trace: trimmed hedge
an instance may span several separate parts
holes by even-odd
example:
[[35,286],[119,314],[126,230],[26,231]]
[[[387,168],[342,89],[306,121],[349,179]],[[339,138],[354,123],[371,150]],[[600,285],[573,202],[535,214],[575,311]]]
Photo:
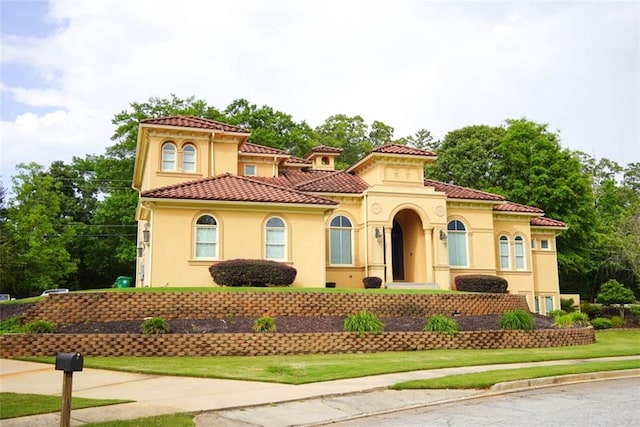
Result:
[[215,282],[222,286],[247,286],[262,287],[270,285],[273,286],[290,286],[295,279],[297,272],[295,268],[282,263],[268,260],[244,259],[234,259],[232,260],[222,261],[209,267],[210,274]]
[[474,292],[497,293],[507,293],[508,283],[506,279],[497,276],[489,275],[463,275],[455,277],[454,283],[458,291]]

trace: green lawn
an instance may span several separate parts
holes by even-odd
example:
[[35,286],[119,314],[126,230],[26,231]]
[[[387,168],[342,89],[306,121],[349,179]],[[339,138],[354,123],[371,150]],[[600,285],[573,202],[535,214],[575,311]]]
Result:
[[[0,419],[4,419],[61,411],[61,396],[55,396],[32,394],[20,394],[16,393],[0,392],[0,400],[2,403],[0,406]],[[114,400],[92,399],[72,397],[71,410],[91,407],[111,405],[116,404],[130,402],[126,400]]]
[[458,375],[452,375],[443,377],[403,382],[396,384],[390,388],[397,390],[410,389],[486,389],[498,383],[527,379],[540,378],[552,376],[611,371],[640,368],[640,359],[619,361],[597,362],[569,365],[561,365],[513,369],[506,369]]
[[[247,380],[299,384],[408,371],[464,366],[573,359],[582,359],[612,356],[640,355],[640,330],[608,330],[596,333],[597,343],[588,345],[563,347],[522,349],[468,350],[436,350],[409,352],[393,352],[362,354],[339,354],[315,355],[199,357],[84,357],[84,368],[98,368],[152,374]],[[26,359],[54,364],[54,357]]]

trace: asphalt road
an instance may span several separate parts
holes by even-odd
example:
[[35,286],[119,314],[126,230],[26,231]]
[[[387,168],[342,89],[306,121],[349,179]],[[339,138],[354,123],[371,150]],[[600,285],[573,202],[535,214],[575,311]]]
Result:
[[627,426],[640,426],[640,378],[629,378],[541,388],[477,399],[363,418],[342,423],[331,424],[331,426],[462,426],[560,426],[564,427]]

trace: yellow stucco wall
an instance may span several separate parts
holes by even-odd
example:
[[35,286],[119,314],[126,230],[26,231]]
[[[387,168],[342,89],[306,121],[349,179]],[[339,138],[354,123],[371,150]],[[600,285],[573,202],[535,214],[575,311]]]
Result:
[[293,209],[269,210],[247,206],[213,206],[209,209],[187,204],[177,205],[168,203],[154,206],[150,220],[153,231],[150,243],[145,252],[144,258],[140,260],[153,266],[153,271],[148,271],[144,286],[200,286],[213,285],[213,281],[208,271],[208,267],[215,263],[214,259],[201,260],[195,258],[194,245],[194,233],[195,221],[200,215],[207,214],[212,215],[218,223],[218,260],[239,258],[264,259],[265,236],[264,226],[268,218],[275,216],[283,219],[287,226],[287,258],[285,262],[297,269],[298,273],[294,285],[316,287],[324,286],[325,282],[324,264],[316,261],[323,258],[325,248],[323,220],[324,212],[319,209]]

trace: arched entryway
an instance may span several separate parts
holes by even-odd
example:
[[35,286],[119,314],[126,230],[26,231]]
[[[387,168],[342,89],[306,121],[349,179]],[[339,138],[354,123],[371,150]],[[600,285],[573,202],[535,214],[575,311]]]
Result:
[[403,209],[396,214],[393,220],[393,226],[391,234],[391,250],[393,281],[422,282],[426,281],[426,260],[424,234],[423,225],[420,216],[414,211],[410,209]]

